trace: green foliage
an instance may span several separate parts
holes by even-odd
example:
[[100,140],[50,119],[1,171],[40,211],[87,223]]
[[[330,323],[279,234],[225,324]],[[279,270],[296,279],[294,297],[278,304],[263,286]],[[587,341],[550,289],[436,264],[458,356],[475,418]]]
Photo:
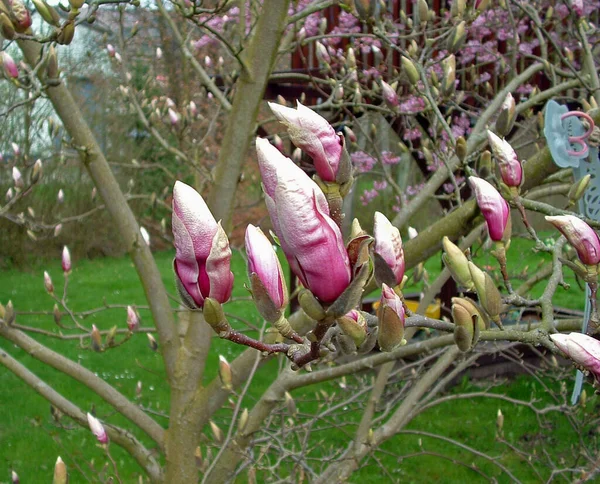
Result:
[[[4,409],[0,426],[0,439],[5,443],[0,461],[0,475],[6,476],[14,467],[24,483],[50,479],[56,458],[59,454],[69,467],[73,482],[83,481],[82,472],[91,478],[96,474],[89,467],[92,457],[97,470],[105,460],[91,433],[65,418],[58,424],[52,420],[48,403],[9,372],[0,372],[0,406]],[[152,352],[143,333],[137,333],[124,345],[100,354],[80,347],[79,340],[64,341],[34,334],[32,336],[96,373],[133,401],[137,380],[143,381],[143,388],[138,403],[154,412],[156,420],[166,427],[168,410],[168,390],[159,353]],[[507,450],[495,440],[495,418],[499,406],[506,415],[505,435],[522,444],[538,431],[536,417],[532,412],[485,399],[451,401],[422,414],[406,429],[440,433],[496,456]],[[486,473],[504,479],[497,467],[457,449],[455,445],[404,432],[386,443],[355,477],[365,482],[380,482],[381,472],[375,459],[382,460],[395,478],[405,482],[421,482],[436,479],[446,482],[458,482],[478,478],[474,471],[433,456],[421,455],[399,461],[386,453],[386,449],[405,454],[418,453],[425,450],[468,462],[472,461]],[[146,304],[132,263],[126,258],[103,258],[92,260],[75,260],[69,281],[68,304],[74,311],[83,311],[108,305]],[[28,272],[4,271],[0,278],[0,302],[12,300],[18,312],[43,311],[48,314],[17,315],[17,322],[56,334],[59,332],[50,315],[54,303],[43,289],[43,271],[47,269],[53,278],[56,294],[62,294],[62,272],[58,258],[48,263],[37,262]],[[6,343],[2,346],[39,376],[86,411],[95,410],[98,417],[111,423],[126,425],[126,421],[87,389]],[[246,280],[245,260],[238,252],[234,252],[233,268],[236,278],[233,301],[225,306],[233,325],[239,328],[246,327],[234,315],[260,329],[262,323],[244,287]],[[316,434],[326,447],[344,448],[354,431],[361,413],[355,402],[334,419],[341,419],[341,427]],[[331,382],[294,393],[300,414],[306,416],[315,411],[326,399],[322,391],[347,397],[350,390],[341,388],[340,382]],[[83,323],[90,328],[93,323],[101,330],[126,327],[126,309],[122,307],[90,313]],[[272,380],[280,361],[274,360],[262,367],[256,375],[242,406],[251,408]],[[204,379],[208,381],[217,376],[218,355],[222,354],[230,361],[245,349],[214,337]],[[520,378],[493,391],[528,400],[532,394],[542,398],[545,390],[530,378]],[[529,255],[530,242],[516,239],[509,252],[509,270],[518,270],[529,264],[533,271],[541,255]],[[140,469],[116,445],[111,449],[125,482],[134,482]],[[575,283],[569,291],[559,290],[556,304],[579,309],[583,308],[583,294]],[[558,453],[572,441],[572,434],[559,420],[565,416],[556,413],[555,432],[543,439],[553,439],[562,444],[551,447]],[[171,267],[173,252],[156,253],[156,259],[166,285],[175,294]],[[528,467],[511,453],[500,460],[525,480],[535,478]],[[434,257],[425,264],[431,279],[440,271],[441,259]],[[225,408],[215,415],[215,420],[225,431],[231,412]],[[141,307],[142,327],[153,327],[150,312]],[[475,383],[465,380],[453,392],[474,391]],[[348,388],[354,388],[365,375],[348,378]],[[481,266],[495,263],[486,256],[475,258]],[[152,443],[138,432],[137,436],[152,448]],[[596,402],[591,398],[587,410],[592,411]],[[408,288],[421,291],[423,282]],[[399,388],[404,382],[399,382],[392,388]],[[62,323],[69,324],[66,314]],[[286,460],[283,465],[293,465]]]

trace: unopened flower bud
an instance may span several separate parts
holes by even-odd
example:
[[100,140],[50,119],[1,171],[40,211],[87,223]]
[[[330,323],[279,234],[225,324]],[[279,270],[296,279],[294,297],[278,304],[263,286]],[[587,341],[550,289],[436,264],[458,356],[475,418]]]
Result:
[[355,143],[357,142],[357,138],[356,135],[352,129],[347,126],[344,127],[344,132],[350,142]]
[[321,62],[325,64],[329,64],[331,62],[331,58],[327,50],[327,49],[321,42],[317,41],[315,44],[316,48],[316,53],[317,59]]
[[377,314],[379,322],[378,327],[378,342],[382,351],[388,352],[393,350],[404,342],[403,335],[404,337],[405,311],[401,299],[393,290],[384,283],[382,286],[382,293]]
[[503,427],[504,421],[504,417],[501,411],[501,409],[498,409],[497,416],[496,424],[497,428],[499,434],[502,434]]
[[6,325],[10,325],[9,326],[13,324],[16,318],[16,316],[13,305],[12,300],[9,300],[5,308],[4,309],[4,314],[3,318]]
[[127,308],[127,324],[129,331],[134,331],[138,329],[140,325],[140,320],[136,310],[130,305],[128,305]]
[[0,29],[2,33],[2,36],[8,40],[13,40],[16,34],[14,26],[8,15],[0,10]]
[[502,303],[500,292],[489,275],[481,270],[476,265],[469,261],[469,267],[471,274],[479,299],[480,303],[483,308],[489,315],[492,320],[500,327],[502,327],[499,316]]
[[15,166],[13,166],[12,172],[12,176],[14,184],[16,188],[21,189],[24,187],[24,182],[21,174],[19,169]]
[[442,241],[444,252],[442,258],[445,265],[458,285],[465,288],[467,290],[473,290],[474,286],[468,264],[468,259],[460,248],[450,241],[448,237],[444,236]]
[[466,22],[463,20],[454,28],[452,34],[449,36],[447,46],[449,52],[453,53],[460,49],[466,38]]
[[406,74],[409,81],[414,87],[420,79],[420,75],[414,63],[406,56],[402,56],[401,59],[402,68]]
[[60,223],[55,226],[53,235],[56,237],[59,235],[62,230],[62,223],[61,225]]
[[465,139],[463,136],[459,136],[456,140],[456,146],[455,148],[456,154],[458,158],[461,162],[464,162],[468,153],[467,148],[467,144]]
[[501,107],[500,113],[496,122],[496,130],[500,136],[504,137],[508,135],[511,131],[513,127],[517,117],[516,110],[516,103],[514,98],[511,93],[508,93]]
[[158,349],[158,344],[156,340],[152,334],[148,333],[146,333],[149,345],[152,351],[157,351]]
[[375,240],[374,249],[374,258],[375,278],[379,284],[384,283],[392,287],[394,287],[401,283],[404,275],[405,269],[404,251],[402,245],[402,240],[398,228],[394,227],[390,221],[381,212],[375,212],[374,219],[374,234]]
[[62,204],[64,201],[65,197],[63,189],[59,189],[57,196],[57,201]]
[[107,444],[109,439],[107,434],[103,426],[98,419],[97,419],[89,413],[87,413],[87,418],[90,429],[97,439],[100,444]]
[[46,290],[49,294],[53,294],[54,290],[54,287],[50,276],[48,272],[44,270],[44,285]]
[[218,443],[221,443],[223,440],[223,434],[221,430],[217,424],[211,420],[209,422],[213,436],[214,440]]
[[493,153],[498,163],[502,180],[508,187],[513,187],[517,188],[521,185],[523,178],[523,172],[521,163],[518,159],[515,151],[507,140],[500,138],[492,132],[488,130],[488,140]]
[[297,408],[294,400],[290,393],[286,391],[284,395],[284,402],[290,416],[295,417],[297,413]]
[[588,187],[591,180],[591,174],[587,174],[577,182],[572,185],[568,193],[568,196],[570,204],[573,205],[581,199]]
[[302,157],[302,150],[299,148],[295,148],[293,152],[292,153],[292,160],[293,160],[295,164],[300,164]]
[[468,351],[476,344],[479,337],[479,331],[486,328],[481,315],[475,305],[465,298],[454,297],[452,300],[452,317],[455,325],[454,336],[454,340],[459,349],[464,352]]
[[464,14],[466,8],[466,4],[465,0],[454,0],[452,3],[450,12],[453,17],[462,18]]
[[441,85],[441,92],[445,95],[449,95],[453,93],[455,89],[456,73],[456,59],[454,55],[450,54],[441,62],[443,73],[443,77]]
[[325,310],[321,304],[309,290],[305,289],[301,290],[298,296],[298,301],[301,307],[306,314],[311,318],[317,321],[323,320],[326,316]]
[[273,144],[280,152],[284,153],[284,144],[282,139],[279,135],[275,134],[273,138]]
[[144,226],[140,227],[140,233],[142,237],[142,238],[147,245],[150,245],[150,236],[148,232]]
[[382,91],[382,95],[385,102],[390,109],[396,109],[400,103],[398,95],[395,90],[389,84],[382,80],[381,83]]
[[600,239],[597,234],[586,222],[575,216],[569,215],[563,216],[546,216],[545,219],[556,227],[573,247],[576,251],[581,262],[586,265],[596,265],[600,263]]
[[168,114],[169,120],[172,126],[176,126],[179,122],[180,120],[180,116],[174,109],[170,108],[168,110]]
[[222,388],[228,391],[233,391],[232,378],[232,373],[230,365],[224,356],[219,355],[219,374],[222,384]]
[[67,246],[64,246],[63,248],[61,262],[63,271],[65,275],[70,273],[72,268],[70,252]]
[[475,176],[470,176],[469,181],[475,193],[477,203],[485,219],[490,238],[494,241],[501,241],[506,238],[505,231],[510,229],[509,221],[510,215],[510,209],[508,204],[496,189],[488,182]]
[[53,480],[53,484],[68,484],[68,474],[66,465],[59,455],[55,464]]
[[353,340],[356,347],[360,347],[366,338],[367,334],[367,324],[365,319],[359,310],[351,310],[348,314],[337,319],[337,323],[342,331]]
[[42,172],[42,163],[41,159],[38,159],[34,164],[31,174],[31,183],[37,183],[39,180],[41,176]]
[[249,412],[247,408],[244,408],[242,412],[238,421],[238,431],[243,432],[247,424],[249,416]]
[[102,351],[102,340],[101,335],[98,329],[95,325],[92,325],[92,331],[90,336],[91,340],[91,346],[94,351],[98,352]]
[[19,484],[20,482],[19,476],[18,475],[16,471],[12,470],[11,473],[11,478],[12,484]]
[[62,317],[62,315],[59,309],[57,304],[54,304],[53,311],[53,316],[55,324],[59,325]]

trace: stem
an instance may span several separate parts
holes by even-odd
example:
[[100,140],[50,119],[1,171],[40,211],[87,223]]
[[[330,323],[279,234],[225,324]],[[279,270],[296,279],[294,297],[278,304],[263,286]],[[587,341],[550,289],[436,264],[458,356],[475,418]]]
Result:
[[106,454],[113,467],[113,472],[114,470],[115,477],[119,483],[120,484],[122,484],[121,478],[120,478],[116,462],[115,461],[110,453],[109,446],[110,448],[109,444],[106,444],[105,447]]
[[[80,158],[88,172],[114,221],[117,231],[130,255],[138,273],[158,331],[168,381],[173,375],[176,349],[178,342],[175,324],[166,290],[160,274],[148,245],[141,241],[140,228],[94,136],[65,84],[61,82],[56,86],[49,86],[46,90],[47,95],[75,146],[79,147]],[[38,43],[23,40],[18,42],[26,61],[34,68],[40,56],[42,48]],[[38,73],[43,76],[43,69]]]
[[[71,418],[84,428],[88,427],[87,415],[78,407],[55,390],[10,355],[0,348],[0,363],[44,398],[63,413]],[[104,427],[111,441],[118,445],[128,452],[148,475],[153,483],[162,483],[162,470],[154,457],[152,452],[147,449],[131,434],[125,430],[111,425],[105,425]]]

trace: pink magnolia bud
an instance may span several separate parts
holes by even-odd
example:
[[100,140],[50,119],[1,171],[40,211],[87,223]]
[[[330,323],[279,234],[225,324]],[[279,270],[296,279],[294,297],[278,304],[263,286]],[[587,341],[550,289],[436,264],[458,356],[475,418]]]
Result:
[[280,152],[284,153],[284,146],[283,141],[280,136],[276,134],[273,138],[273,144]]
[[206,55],[204,59],[204,63],[207,68],[210,68],[212,65],[212,60],[210,56]]
[[9,0],[10,7],[12,16],[13,24],[18,33],[23,33],[30,27],[32,23],[31,17],[29,12],[22,0]]
[[6,77],[16,79],[19,75],[17,66],[15,62],[11,56],[7,52],[3,51],[4,52],[0,52],[0,63],[4,70]]
[[391,351],[401,344],[403,340],[405,320],[405,311],[400,297],[389,287],[384,283],[382,286],[382,291],[379,308],[377,313],[379,321],[378,332],[378,342],[382,351]]
[[109,439],[103,426],[98,419],[97,419],[89,413],[87,413],[87,418],[90,429],[97,439],[99,443],[103,444],[107,444]]
[[389,84],[382,80],[381,83],[382,91],[382,95],[384,100],[388,106],[392,109],[399,107],[399,100],[398,96],[396,92]]
[[318,59],[320,62],[329,64],[331,62],[331,58],[327,49],[321,42],[317,41],[316,44],[316,55]]
[[21,174],[19,170],[16,166],[13,166],[12,173],[12,177],[16,188],[23,188],[24,186],[24,182]]
[[269,102],[269,106],[279,121],[287,126],[290,138],[294,145],[306,152],[313,160],[318,175],[323,181],[335,182],[343,150],[341,138],[325,118],[298,102],[297,109],[290,108]]
[[521,164],[517,157],[516,153],[508,141],[499,137],[489,130],[487,132],[490,146],[495,157],[498,162],[502,179],[503,182],[509,187],[519,187],[522,182],[523,173]]
[[61,233],[63,225],[60,223],[56,225],[54,229],[54,237],[56,237]]
[[595,231],[585,222],[577,217],[570,215],[562,216],[546,216],[545,219],[556,227],[575,249],[581,262],[587,265],[595,265],[600,263],[600,239]]
[[127,308],[127,325],[129,330],[133,332],[134,331],[138,329],[140,325],[140,322],[139,317],[136,311],[132,306],[128,305]]
[[494,241],[501,241],[508,223],[510,212],[508,204],[496,189],[488,182],[480,178],[472,176],[469,179],[470,184],[474,191],[478,205],[486,221],[487,226],[490,238]]
[[198,192],[191,187],[181,182],[176,181],[173,192],[173,205],[172,226],[176,251],[174,267],[179,290],[184,302],[191,307],[199,308],[203,307],[205,298],[210,297],[224,304],[230,297],[233,286],[234,276],[230,269],[231,252],[228,239],[220,224],[216,222],[206,204]]
[[67,246],[64,246],[62,254],[62,266],[64,273],[69,273],[71,270],[71,259],[70,252]]
[[357,138],[356,135],[352,129],[346,126],[344,127],[344,131],[350,142],[355,143],[357,142]]
[[54,293],[54,288],[52,280],[48,272],[44,270],[44,284],[46,291],[50,294]]
[[198,111],[196,103],[194,101],[190,101],[189,105],[189,109],[190,113],[193,117],[197,117],[198,115]]
[[250,275],[256,274],[262,284],[275,308],[281,310],[287,305],[287,289],[283,272],[276,254],[270,241],[260,229],[250,224],[246,229],[245,243],[248,260],[248,271]]
[[170,108],[169,107],[168,112],[169,120],[172,126],[173,126],[177,125],[180,119],[180,116],[174,109]]
[[572,0],[571,5],[572,8],[575,13],[579,16],[583,16],[584,12],[583,0]]
[[[402,245],[402,240],[398,228],[394,227],[388,219],[381,212],[375,212],[374,221],[374,235],[375,241],[374,248],[374,252],[381,260],[375,260],[375,277],[380,284],[384,283],[391,286],[395,286],[401,283],[404,276],[405,268],[404,252]],[[382,267],[381,262],[384,262],[387,267]]]
[[348,256],[339,227],[335,223],[329,216],[329,208],[325,197],[316,183],[288,158],[284,156],[265,139],[258,138],[256,144],[259,166],[262,176],[266,202],[273,226],[292,270],[305,286],[318,298],[323,302],[332,302],[344,291],[351,279],[351,270]]
[[156,57],[159,61],[162,58],[163,54],[162,50],[159,46],[156,50]]
[[21,153],[20,148],[17,143],[12,142],[11,145],[12,148],[15,156],[16,157],[20,156]]
[[12,188],[9,188],[6,193],[5,197],[6,201],[10,201],[13,198],[14,194]]
[[122,63],[122,58],[121,56],[118,52],[114,54],[114,56],[115,60],[119,63]]
[[12,470],[11,473],[11,480],[12,484],[19,484],[20,482],[19,476],[18,475],[16,471]]
[[57,196],[57,201],[62,204],[64,201],[65,196],[64,195],[64,191],[61,189],[59,189]]
[[107,44],[106,47],[107,52],[110,57],[115,57],[116,51],[113,45],[111,44]]
[[572,332],[568,335],[562,334],[554,334],[550,335],[555,345],[577,364],[593,374],[596,379],[600,381],[600,341],[581,333]]

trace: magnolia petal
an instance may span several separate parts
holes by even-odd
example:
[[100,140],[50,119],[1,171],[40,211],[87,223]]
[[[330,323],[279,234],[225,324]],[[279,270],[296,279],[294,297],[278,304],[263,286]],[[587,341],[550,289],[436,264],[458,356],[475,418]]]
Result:
[[174,263],[174,269],[177,276],[185,289],[196,303],[197,305],[202,306],[204,299],[198,286],[199,272],[199,266],[194,251],[193,242],[190,235],[185,226],[174,211],[172,221],[174,239],[174,243],[176,250],[176,255]]
[[211,242],[217,230],[217,223],[201,195],[192,187],[177,180],[173,190],[173,212],[180,220],[185,227],[193,243],[195,258],[202,260],[208,257],[211,247]]
[[318,200],[318,188],[312,192],[311,196],[294,184],[282,181],[278,187],[275,199],[282,236],[302,270],[302,275],[306,280],[309,289],[321,300],[325,302],[330,302],[336,299],[348,285],[351,278],[349,260],[339,229],[326,213],[322,213]]
[[231,295],[234,276],[230,269],[231,252],[227,236],[222,228],[220,223],[218,223],[216,232],[212,240],[210,253],[206,261],[206,273],[208,277],[210,290],[209,291],[209,296],[221,303],[228,301]]

